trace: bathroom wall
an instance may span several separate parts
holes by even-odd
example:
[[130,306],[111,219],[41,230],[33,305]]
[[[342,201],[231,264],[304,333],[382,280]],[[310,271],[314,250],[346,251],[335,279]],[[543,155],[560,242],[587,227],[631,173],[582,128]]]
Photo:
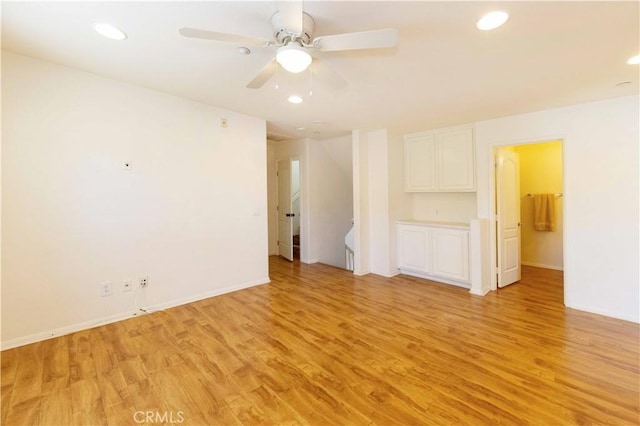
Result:
[[512,149],[520,156],[520,184],[521,206],[521,242],[522,264],[559,270],[563,270],[563,197],[559,196],[555,197],[555,216],[556,226],[554,231],[535,231],[534,226],[534,206],[533,197],[526,194],[554,193],[559,194],[563,192],[562,167],[562,141],[553,141],[551,142],[516,146]]

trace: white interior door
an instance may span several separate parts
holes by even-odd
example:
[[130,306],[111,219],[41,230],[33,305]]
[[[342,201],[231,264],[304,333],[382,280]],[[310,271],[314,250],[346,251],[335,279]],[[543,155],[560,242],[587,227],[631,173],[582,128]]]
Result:
[[497,218],[498,260],[498,287],[502,288],[521,279],[521,238],[520,205],[519,158],[517,153],[499,148],[497,156],[496,174]]
[[291,261],[293,260],[293,225],[291,189],[291,163],[289,159],[281,160],[277,162],[278,184],[278,204],[277,208],[278,216],[278,247],[279,255]]

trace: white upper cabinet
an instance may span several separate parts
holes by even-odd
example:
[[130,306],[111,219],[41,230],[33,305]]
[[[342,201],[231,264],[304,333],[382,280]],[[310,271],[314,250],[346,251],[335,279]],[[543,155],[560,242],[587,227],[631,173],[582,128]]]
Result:
[[473,132],[471,128],[452,131],[437,135],[436,139],[437,143],[437,163],[438,189],[441,191],[475,191],[475,154],[473,136]]
[[406,135],[404,142],[405,191],[410,192],[470,192],[475,191],[475,152],[472,126],[438,130],[428,132]]
[[409,136],[405,138],[405,142],[404,146],[405,152],[405,191],[426,192],[437,191],[436,178],[436,170],[435,166],[436,162],[435,139],[435,135],[421,135],[413,137]]

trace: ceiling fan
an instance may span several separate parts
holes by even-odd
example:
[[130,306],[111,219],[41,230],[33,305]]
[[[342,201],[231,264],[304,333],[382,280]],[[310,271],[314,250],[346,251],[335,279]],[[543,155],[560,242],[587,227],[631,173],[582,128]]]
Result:
[[278,64],[284,69],[293,73],[298,73],[304,71],[313,63],[312,73],[315,78],[336,89],[346,87],[346,81],[322,62],[319,58],[313,56],[312,53],[367,49],[386,48],[395,46],[398,42],[398,31],[391,28],[369,31],[314,37],[315,22],[312,17],[302,10],[302,1],[278,1],[278,11],[271,16],[271,25],[274,31],[272,40],[185,27],[179,29],[179,33],[185,37],[233,43],[243,47],[250,46],[264,46],[276,48],[276,56],[265,65],[247,85],[248,88],[256,89],[262,87],[276,72]]

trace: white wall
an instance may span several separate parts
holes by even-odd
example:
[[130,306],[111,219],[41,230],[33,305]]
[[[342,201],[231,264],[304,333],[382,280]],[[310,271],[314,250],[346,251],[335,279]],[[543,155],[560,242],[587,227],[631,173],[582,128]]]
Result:
[[370,243],[369,230],[370,226],[369,211],[369,184],[368,151],[368,133],[364,131],[356,130],[352,131],[353,161],[353,201],[354,205],[353,209],[354,213],[354,275],[367,275],[370,271]]
[[[148,306],[169,306],[268,281],[266,195],[266,121],[56,65],[4,52],[2,58],[3,153],[2,158],[2,344],[5,348],[129,316],[134,312],[134,292],[121,292],[121,280],[149,276],[149,285],[139,297],[139,302]],[[111,280],[114,295],[99,298],[99,283]],[[131,161],[132,171],[123,170],[122,162]],[[220,128],[221,117],[228,118],[228,128]]]
[[396,230],[396,221],[408,218],[411,212],[411,196],[403,190],[403,140],[400,135],[392,134],[385,129],[373,131],[354,131],[353,139],[354,145],[354,179],[360,179],[354,187],[354,207],[356,224],[354,237],[355,251],[355,264],[354,273],[358,275],[371,272],[383,276],[392,276],[398,274],[396,249],[397,245]]
[[389,200],[388,182],[389,178],[387,144],[387,129],[378,130],[368,133],[368,181],[369,193],[368,197],[369,221],[369,233],[370,245],[369,250],[370,272],[385,276],[391,275],[390,233]]
[[301,207],[300,190],[300,160],[295,160],[291,162],[291,184],[292,206],[292,213],[294,213],[294,216],[292,220],[293,236],[300,235],[300,222],[301,212],[300,205]]
[[294,160],[291,164],[291,192],[292,196],[300,191],[300,164],[299,160]]
[[[639,231],[639,103],[638,95],[485,121],[476,123],[477,179],[478,188],[477,195],[479,218],[492,217],[495,197],[492,159],[494,147],[557,139],[563,139],[564,198],[564,236],[565,305],[569,307],[633,321],[640,322]],[[495,245],[491,251],[491,265],[495,265]],[[491,226],[493,245],[495,241],[494,230]]]
[[352,225],[351,221],[353,217],[353,176],[351,168],[352,154],[351,138],[347,136],[323,140],[310,140],[308,145],[309,177],[309,190],[312,195],[310,206],[310,224],[313,243],[311,249],[319,262],[343,268],[346,268],[344,238]]
[[467,223],[476,217],[476,207],[477,201],[475,192],[453,193],[442,193],[412,193],[412,214],[411,219],[423,221],[441,221]]
[[277,196],[277,164],[276,157],[277,153],[276,142],[267,139],[267,175],[268,213],[268,255],[278,255],[277,236]]
[[401,134],[388,133],[387,138],[388,167],[389,215],[389,249],[390,253],[389,270],[389,275],[394,275],[398,273],[397,250],[397,234],[396,225],[397,221],[404,220],[410,218],[412,207],[412,194],[404,192],[404,140]]

